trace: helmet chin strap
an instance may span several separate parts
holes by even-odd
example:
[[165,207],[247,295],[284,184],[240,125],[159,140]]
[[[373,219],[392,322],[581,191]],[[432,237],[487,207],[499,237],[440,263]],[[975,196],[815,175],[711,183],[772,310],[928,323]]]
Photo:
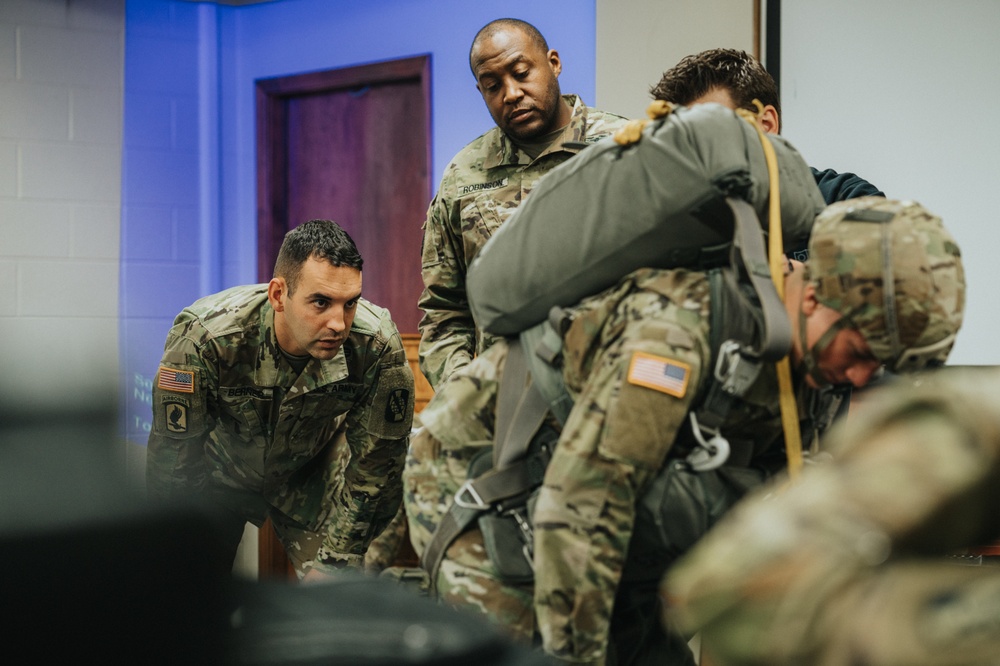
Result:
[[819,356],[828,347],[839,332],[851,325],[850,319],[843,315],[833,323],[820,337],[812,347],[807,348],[807,337],[806,333],[807,323],[807,316],[799,309],[799,325],[800,347],[802,351],[802,364],[807,374],[811,377],[818,387],[830,386],[830,382],[823,376],[819,368]]

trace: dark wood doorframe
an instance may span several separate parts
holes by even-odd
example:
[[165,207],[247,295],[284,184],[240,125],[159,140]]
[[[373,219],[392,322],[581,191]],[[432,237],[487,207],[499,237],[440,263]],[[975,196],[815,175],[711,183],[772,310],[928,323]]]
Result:
[[256,84],[256,119],[258,215],[258,281],[268,281],[271,276],[274,259],[289,225],[284,213],[287,208],[287,192],[283,176],[288,170],[286,154],[283,149],[285,128],[287,124],[286,105],[292,97],[343,89],[360,89],[366,86],[397,81],[419,81],[424,102],[425,134],[428,138],[427,164],[430,165],[430,56],[422,55],[408,58],[282,77],[258,80]]
[[[290,170],[285,143],[289,118],[288,105],[297,97],[345,90],[360,91],[369,86],[406,82],[418,84],[423,102],[424,135],[426,139],[426,173],[430,173],[430,55],[413,57],[349,67],[260,80],[256,82],[257,219],[258,239],[257,273],[259,281],[266,282],[271,278],[274,261],[285,233],[291,226],[287,213],[289,207],[287,177]],[[269,521],[259,530],[258,549],[258,573],[260,578],[295,580],[295,573]],[[426,185],[426,202],[431,198],[430,181]]]

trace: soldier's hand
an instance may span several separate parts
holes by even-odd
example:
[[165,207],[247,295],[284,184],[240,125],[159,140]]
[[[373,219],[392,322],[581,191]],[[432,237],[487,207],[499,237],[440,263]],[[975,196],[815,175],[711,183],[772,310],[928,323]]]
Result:
[[320,584],[329,582],[335,579],[338,574],[338,570],[331,569],[310,568],[299,581],[303,584]]

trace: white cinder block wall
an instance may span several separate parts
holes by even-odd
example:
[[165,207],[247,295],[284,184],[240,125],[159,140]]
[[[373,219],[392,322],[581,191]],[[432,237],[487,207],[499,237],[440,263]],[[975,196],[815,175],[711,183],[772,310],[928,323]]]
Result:
[[124,15],[125,0],[1,0],[0,5],[0,285],[0,362],[3,397],[21,402],[91,399],[104,390],[111,401],[118,373],[118,315]]
[[717,47],[735,48],[754,53],[754,2],[749,0],[596,0],[596,106],[633,118],[646,118],[645,112],[650,100],[649,89],[658,82],[664,71],[673,66],[684,56]]

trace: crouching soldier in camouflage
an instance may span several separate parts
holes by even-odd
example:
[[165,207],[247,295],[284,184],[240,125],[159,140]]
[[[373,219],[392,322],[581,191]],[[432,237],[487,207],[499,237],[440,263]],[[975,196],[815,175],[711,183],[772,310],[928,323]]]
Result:
[[314,219],[288,232],[281,246],[270,283],[236,287],[197,301],[178,315],[168,335],[153,391],[153,428],[148,440],[147,487],[152,498],[199,497],[218,507],[225,518],[223,565],[230,567],[247,521],[259,526],[269,517],[299,576],[318,577],[344,565],[359,566],[369,543],[392,518],[401,502],[400,476],[413,414],[413,377],[397,330],[387,311],[362,299],[362,259],[351,237],[333,221]]
[[[431,570],[432,583],[443,602],[484,612],[525,640],[539,640],[546,652],[569,663],[626,664],[657,655],[665,663],[694,663],[683,639],[661,631],[656,589],[667,564],[694,541],[745,491],[785,465],[777,370],[769,363],[725,409],[717,408],[720,346],[754,321],[719,283],[726,272],[640,269],[626,276],[618,285],[569,309],[557,324],[562,346],[561,376],[573,405],[563,426],[549,414],[547,422],[558,434],[531,510],[525,545],[532,567],[520,578],[501,571],[496,553],[511,544],[498,543],[483,521],[473,522],[445,550],[437,567],[425,551],[442,524],[454,520],[455,507],[474,507],[477,501],[465,485],[470,461],[493,442],[498,422],[498,391],[517,349],[515,342],[497,344],[445,383],[418,418],[404,473],[404,496],[414,546]],[[837,405],[816,400],[833,385],[865,386],[883,365],[901,372],[944,362],[951,348],[964,308],[964,278],[958,247],[937,219],[917,204],[873,197],[832,204],[815,222],[807,265],[791,261],[784,277],[784,316],[792,324],[791,361],[799,420],[804,437],[821,429]],[[720,451],[723,437],[731,450],[723,466],[704,458],[705,451]],[[651,490],[673,474],[679,485]],[[719,427],[702,429],[713,418]],[[685,483],[693,492],[677,492]]]
[[766,485],[728,515],[671,570],[663,586],[670,621],[688,631],[699,631],[712,664],[906,665],[910,666],[1000,664],[1000,567],[972,557],[1000,536],[1000,369],[984,368],[943,368],[911,382],[900,379],[867,395],[862,409],[827,439],[832,460],[807,467],[797,481],[778,492]]

